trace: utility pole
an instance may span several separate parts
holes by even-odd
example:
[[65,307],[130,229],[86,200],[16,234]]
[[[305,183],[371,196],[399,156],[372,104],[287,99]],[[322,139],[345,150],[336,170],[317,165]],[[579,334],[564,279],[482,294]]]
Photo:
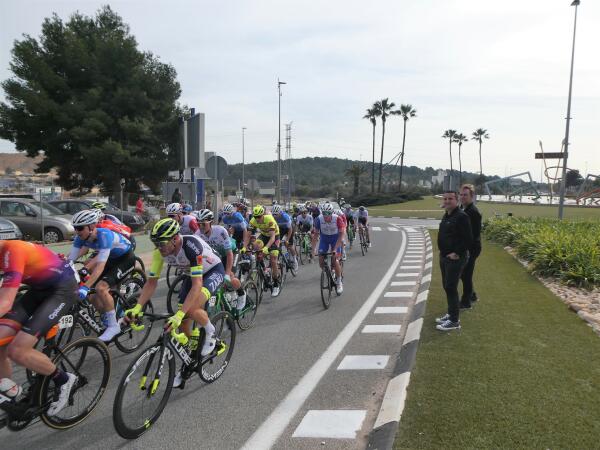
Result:
[[242,198],[245,198],[245,133],[246,127],[242,127],[242,184],[241,188],[242,194]]
[[568,153],[570,128],[571,110],[572,89],[573,79],[574,58],[577,16],[577,10],[581,0],[574,0],[571,4],[571,6],[575,6],[574,25],[572,48],[572,52],[569,87],[567,112],[566,123],[566,129],[564,141],[564,152],[562,172],[562,179],[560,191],[559,209],[558,214],[559,219],[563,220],[564,205],[566,186],[566,177]]
[[278,136],[277,153],[278,157],[277,176],[277,202],[280,203],[281,201],[281,95],[281,85],[286,84],[286,82],[283,82],[278,79]]
[[291,202],[291,191],[292,173],[291,138],[291,130],[292,122],[288,123],[290,124],[286,124],[286,152],[287,170],[288,190],[287,194],[288,202]]

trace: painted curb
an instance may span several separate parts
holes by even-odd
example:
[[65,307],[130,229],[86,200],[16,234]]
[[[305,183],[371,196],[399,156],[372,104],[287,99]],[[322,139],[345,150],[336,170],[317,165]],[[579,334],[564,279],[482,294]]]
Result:
[[423,228],[427,243],[425,260],[422,264],[424,269],[412,310],[410,320],[401,350],[396,360],[392,378],[388,383],[380,409],[373,428],[369,435],[367,449],[388,450],[392,449],[404,408],[411,372],[415,363],[427,300],[431,282],[432,264],[432,251],[431,238],[428,231]]

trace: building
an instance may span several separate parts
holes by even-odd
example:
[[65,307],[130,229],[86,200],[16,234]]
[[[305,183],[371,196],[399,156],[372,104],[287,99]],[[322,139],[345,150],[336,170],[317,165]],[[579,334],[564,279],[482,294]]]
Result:
[[447,176],[447,172],[444,170],[439,169],[437,172],[437,175],[432,176],[432,181],[431,179],[432,184],[443,184],[444,182],[445,177]]

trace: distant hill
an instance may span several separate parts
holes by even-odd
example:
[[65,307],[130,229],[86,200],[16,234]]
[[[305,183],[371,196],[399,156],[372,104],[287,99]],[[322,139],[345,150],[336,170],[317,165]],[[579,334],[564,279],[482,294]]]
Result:
[[35,158],[29,158],[23,153],[0,153],[0,172],[5,173],[7,169],[12,169],[12,171],[19,171],[25,174],[33,174],[39,163],[43,157],[39,156]]

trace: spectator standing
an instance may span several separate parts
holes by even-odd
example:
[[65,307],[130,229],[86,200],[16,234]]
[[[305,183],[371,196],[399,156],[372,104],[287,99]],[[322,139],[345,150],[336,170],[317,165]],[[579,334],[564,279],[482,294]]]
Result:
[[447,299],[448,311],[446,315],[436,319],[438,330],[445,331],[461,328],[459,317],[460,310],[459,305],[458,283],[462,272],[468,260],[469,250],[472,246],[472,234],[469,216],[458,207],[458,194],[454,191],[446,191],[443,195],[443,206],[446,211],[440,223],[438,235],[438,242],[440,265],[443,287],[446,293]]
[[482,249],[481,242],[481,233],[482,215],[474,204],[475,192],[473,185],[466,184],[461,187],[460,197],[461,203],[461,209],[468,215],[470,220],[473,239],[471,248],[469,248],[469,257],[461,276],[463,287],[463,292],[460,304],[460,309],[470,309],[472,302],[477,301],[477,296],[474,290],[473,283],[473,276],[476,260],[480,254]]
[[182,203],[182,195],[179,190],[179,188],[176,188],[172,196],[172,203]]
[[136,204],[136,213],[140,215],[143,215],[144,211],[144,202],[142,198],[142,196],[138,196],[138,198]]

